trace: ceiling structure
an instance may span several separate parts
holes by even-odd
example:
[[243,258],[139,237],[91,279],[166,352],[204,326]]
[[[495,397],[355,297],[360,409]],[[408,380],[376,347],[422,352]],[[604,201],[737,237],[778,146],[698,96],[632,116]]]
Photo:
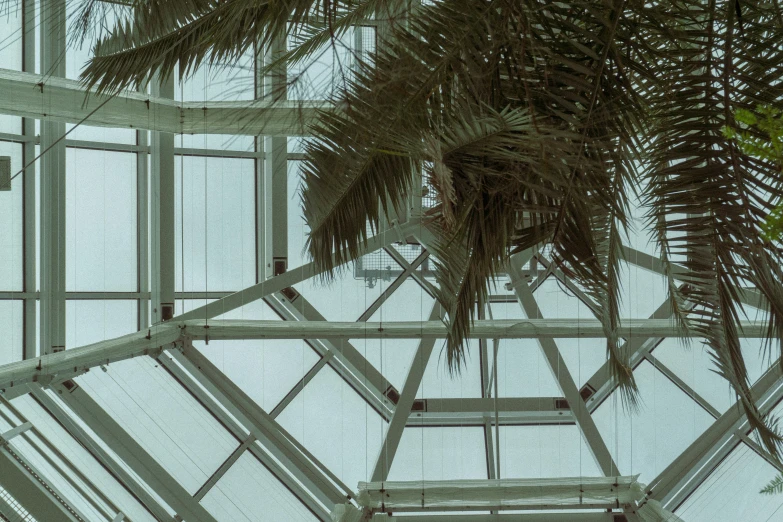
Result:
[[[6,336],[0,354],[0,514],[8,520],[215,521],[330,520],[335,506],[367,507],[374,483],[416,482],[423,491],[440,493],[456,480],[482,481],[478,487],[507,488],[517,479],[545,479],[554,492],[563,477],[585,477],[582,483],[636,476],[646,486],[633,501],[609,507],[559,497],[561,504],[504,503],[475,505],[451,490],[453,505],[433,504],[417,513],[381,504],[364,513],[380,520],[436,520],[594,521],[649,520],[635,508],[656,502],[685,521],[779,520],[783,498],[760,496],[757,491],[782,469],[748,434],[748,424],[696,338],[686,347],[670,318],[661,267],[638,212],[626,252],[622,336],[630,349],[643,400],[637,411],[624,406],[610,374],[593,303],[569,277],[551,265],[545,250],[514,256],[473,331],[467,364],[457,376],[447,373],[442,352],[442,312],[434,301],[427,231],[419,219],[427,198],[413,199],[407,211],[366,242],[365,255],[327,286],[302,251],[307,232],[298,203],[300,139],[351,54],[321,53],[310,69],[287,72],[303,77],[302,88],[289,88],[290,105],[264,101],[272,79],[256,76],[253,60],[215,72],[201,71],[183,84],[153,85],[152,92],[86,99],[76,78],[89,50],[67,48],[67,19],[72,7],[63,0],[23,0],[0,18],[0,156],[11,157],[11,190],[0,192],[0,321]],[[760,354],[763,313],[746,317],[743,341],[761,411],[775,411],[783,395],[783,372]],[[377,22],[367,21],[345,44],[355,52],[372,51]],[[750,311],[759,303],[753,288],[742,296]],[[527,486],[515,483],[503,491],[509,501]]]

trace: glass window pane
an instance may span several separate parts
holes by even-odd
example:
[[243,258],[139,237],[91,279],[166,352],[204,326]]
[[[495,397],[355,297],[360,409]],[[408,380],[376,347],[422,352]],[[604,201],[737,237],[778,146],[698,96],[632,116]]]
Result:
[[281,425],[351,489],[355,489],[360,481],[369,481],[388,424],[333,370],[326,365],[297,396],[295,400],[276,418]]
[[178,157],[175,161],[176,285],[176,291],[200,291],[239,290],[256,283],[255,252],[255,175],[254,160],[230,158]]
[[95,142],[99,142],[116,143],[132,145],[136,144],[136,129],[113,128],[90,126],[82,124],[75,128],[73,124],[66,124],[66,131],[70,131],[67,140],[77,140]]
[[3,333],[4,342],[0,346],[0,365],[23,360],[23,346],[24,342],[23,327],[23,305],[22,301],[1,300],[0,303],[0,329]]
[[218,468],[239,444],[215,418],[210,414],[172,377],[151,358],[144,357],[114,363],[106,367],[106,371],[95,370],[79,377],[77,381],[104,410],[115,420],[190,493],[194,493]]
[[200,503],[218,520],[249,522],[306,521],[318,521],[316,517],[252,455],[246,451],[207,494]]
[[484,429],[480,427],[431,427],[417,428],[411,427],[404,430],[397,452],[394,458],[388,479],[409,481],[418,480],[442,480],[487,479],[487,467],[484,440]]
[[137,275],[137,219],[136,154],[128,153],[69,148],[66,155],[67,167],[66,210],[66,290],[71,291],[134,291],[138,288]]
[[19,71],[22,69],[22,29],[23,15],[21,2],[3,2],[0,6],[0,64],[2,64],[2,68]]
[[[500,426],[500,440],[501,478],[527,478],[593,476],[603,476],[583,438],[580,429],[575,424],[526,426]],[[495,430],[493,426],[492,431],[494,443]]]
[[208,346],[202,341],[192,343],[241,389],[266,411],[270,412],[317,362],[320,358],[308,344],[301,340],[233,340],[211,341]]
[[71,348],[83,346],[105,340],[111,339],[137,331],[137,324],[138,306],[136,301],[126,300],[67,300],[66,305],[66,347]]
[[[10,191],[0,191],[0,290],[13,291],[21,291],[23,287],[23,177],[21,174],[13,178]],[[22,160],[22,146],[16,143],[0,142],[0,156],[7,156],[11,158],[11,175],[13,176],[23,167]]]
[[747,520],[774,521],[783,519],[783,498],[779,495],[763,495],[758,492],[777,475],[776,470],[742,442],[709,476],[703,484],[676,510],[675,514],[689,522],[723,522]]
[[634,412],[623,406],[616,392],[594,412],[593,417],[621,473],[625,475],[640,474],[640,481],[647,484],[687,448],[689,444],[714,422],[713,418],[650,364],[645,361],[634,372],[640,392],[641,402],[638,411]]

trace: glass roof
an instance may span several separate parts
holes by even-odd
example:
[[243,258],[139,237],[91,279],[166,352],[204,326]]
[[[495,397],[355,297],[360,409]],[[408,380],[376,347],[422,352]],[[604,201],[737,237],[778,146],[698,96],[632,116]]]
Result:
[[[257,522],[326,520],[335,504],[355,498],[359,483],[382,478],[390,481],[591,477],[605,476],[594,455],[596,443],[608,449],[615,475],[635,475],[651,486],[674,469],[688,477],[666,498],[668,508],[687,521],[783,520],[783,496],[762,496],[757,492],[779,472],[742,426],[732,433],[711,432],[737,402],[699,340],[654,339],[639,345],[634,371],[642,396],[637,410],[625,406],[606,372],[604,338],[555,338],[558,363],[553,365],[537,338],[472,339],[462,371],[449,373],[440,339],[422,364],[422,340],[356,336],[350,339],[211,339],[182,340],[134,357],[91,361],[91,370],[61,371],[48,380],[0,389],[0,434],[11,434],[4,457],[28,463],[31,487],[44,483],[77,520],[204,520]],[[151,329],[162,312],[161,280],[170,277],[175,317],[286,273],[293,279],[285,287],[214,318],[274,321],[419,322],[430,320],[434,309],[432,265],[409,266],[426,253],[421,245],[403,243],[390,232],[384,248],[347,265],[330,284],[310,275],[305,247],[307,230],[300,206],[302,144],[298,138],[212,134],[207,116],[203,134],[176,134],[168,159],[175,192],[161,204],[157,177],[166,168],[153,131],[79,125],[65,137],[61,172],[38,161],[0,194],[0,356],[0,365],[47,357],[53,349],[43,341],[61,335],[65,351]],[[622,317],[647,320],[664,303],[667,291],[640,213],[636,210],[623,277]],[[593,305],[566,274],[546,270],[547,256],[544,252],[524,267],[542,317],[577,322],[594,318]],[[375,48],[375,28],[368,25],[318,55],[313,65],[289,70],[291,99],[325,100],[358,40],[364,53]],[[254,100],[259,80],[252,55],[222,70],[202,70],[174,87],[174,101]],[[24,0],[35,9],[31,28],[23,25],[23,11],[7,3],[0,20],[0,66],[41,79],[40,27],[40,0]],[[48,130],[35,119],[0,114],[0,156],[9,156],[13,174],[38,155]],[[526,315],[504,275],[483,314],[491,320],[526,320]],[[17,499],[0,475],[0,519],[36,520],[26,509],[33,496]],[[759,339],[742,339],[753,383],[771,368]],[[173,206],[174,223],[168,251],[156,242],[157,209]],[[75,79],[89,56],[88,45],[64,53],[65,77]],[[575,384],[596,432],[592,437],[564,397]],[[64,177],[61,221],[47,217],[53,201],[47,179]],[[406,386],[413,404],[400,432],[392,428]],[[704,467],[686,464],[688,453],[704,440],[704,453]],[[62,263],[42,256],[40,244],[54,239]],[[397,440],[390,467],[378,467],[390,439]],[[48,286],[54,268],[65,291],[58,298]],[[64,322],[50,321],[56,299],[61,300]],[[162,274],[161,258],[172,254],[173,273]],[[783,395],[779,386],[767,391],[773,407]],[[23,33],[34,54],[24,54]]]

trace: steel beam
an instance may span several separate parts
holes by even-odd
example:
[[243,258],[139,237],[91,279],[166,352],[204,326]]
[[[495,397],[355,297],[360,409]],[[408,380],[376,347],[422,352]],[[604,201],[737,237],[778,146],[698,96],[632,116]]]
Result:
[[[31,166],[23,172],[23,233],[24,237],[23,288],[25,293],[37,293],[37,248],[36,241],[37,201],[35,168]],[[35,48],[36,0],[22,0],[23,20],[22,32],[23,50],[22,66],[24,71],[31,73],[35,71]],[[37,295],[33,298],[25,298],[23,303],[24,323],[24,340],[23,359],[32,359],[38,355],[37,332]],[[28,165],[35,157],[35,119],[23,118],[22,127],[25,140],[22,146],[22,165]]]
[[459,514],[437,515],[394,515],[390,516],[384,513],[374,515],[371,522],[617,522],[613,513],[599,512],[591,512],[565,513],[528,513],[506,514]]
[[[618,387],[618,383],[612,376],[610,365],[608,361],[603,364],[587,382],[584,388],[588,391],[587,405],[591,413],[595,411],[612,392]],[[644,358],[645,353],[648,353],[664,340],[662,336],[645,338],[640,337],[628,339],[622,349],[628,353],[631,367],[635,368]],[[668,299],[662,303],[650,317],[651,320],[668,320],[672,312],[670,303]]]
[[[202,320],[191,319],[186,321],[172,321],[186,330],[187,334],[197,339],[259,339],[395,339],[446,338],[448,328],[440,321],[404,321],[382,322],[297,321],[247,320],[211,320],[207,327]],[[604,331],[600,321],[588,319],[555,319],[533,318],[528,319],[478,320],[473,322],[468,338],[518,339],[523,338],[543,339],[564,338],[604,338]],[[625,320],[618,330],[618,335],[625,338],[646,340],[655,337],[683,337],[695,334],[681,330],[669,320],[650,319],[644,320]],[[766,338],[768,326],[762,321],[742,321],[740,338]]]
[[[739,401],[730,408],[709,428],[690,445],[687,449],[650,483],[648,497],[661,502],[665,508],[674,511],[698,488],[709,475],[737,445],[738,441],[735,437],[736,431],[747,433],[747,420]],[[768,413],[783,395],[783,371],[779,360],[752,386],[752,395],[756,400],[762,414]]]
[[[65,123],[41,120],[41,152],[46,151],[40,159],[40,242],[41,295],[40,304],[40,354],[46,354],[64,350],[66,322],[65,310],[66,248],[66,150],[64,142],[60,140],[65,135]],[[52,82],[60,81],[65,76],[66,16],[65,0],[51,0],[41,4],[41,70]],[[28,83],[26,91],[35,95],[38,110],[48,111],[51,106],[59,104],[49,91],[43,92]],[[3,89],[2,103],[20,106],[24,102],[11,91]],[[14,73],[27,77],[35,77],[27,73]],[[32,114],[21,114],[28,117],[38,117]]]
[[[318,338],[311,340],[309,344],[325,359],[330,353],[334,356],[325,361],[370,404],[387,420],[391,419],[392,404],[387,397],[392,390],[396,392],[385,377],[353,346],[348,338],[333,339]],[[266,300],[272,309],[288,322],[279,324],[287,324],[295,329],[298,324],[328,324],[325,318],[301,294],[292,302],[283,296],[275,295]],[[293,388],[294,396],[300,388]],[[353,338],[362,338],[360,334]]]
[[144,332],[138,332],[110,340],[54,354],[46,355],[33,359],[15,362],[0,366],[0,392],[7,397],[22,386],[25,394],[24,384],[38,382],[45,385],[56,379],[63,380],[79,374],[96,366],[156,352],[180,338],[179,329],[167,325],[163,327],[152,327]]
[[341,482],[292,436],[195,348],[186,343],[181,353],[175,349],[169,352],[214,398],[225,409],[246,429],[299,481],[304,484],[308,491],[326,505],[344,502],[347,496],[352,496],[352,490]]
[[51,486],[44,479],[26,459],[12,450],[9,446],[3,444],[0,448],[0,485],[38,521],[82,522],[86,519],[66,504],[61,495]]
[[485,422],[496,423],[495,413],[498,414],[497,421],[502,424],[551,424],[574,423],[575,419],[565,399],[556,397],[527,397],[523,398],[503,397],[498,398],[487,397],[477,398],[420,399],[416,401],[416,408],[411,414],[409,425],[413,426],[428,425],[457,425],[480,424]]
[[185,520],[203,522],[218,522],[196,500],[126,431],[79,386],[74,383],[67,387],[61,384],[55,385],[54,388],[73,412],[115,452],[118,456],[168,504]]
[[[174,162],[174,134],[170,132],[151,132],[150,160],[151,168],[150,176],[151,198],[150,227],[151,239],[150,274],[152,298],[151,322],[155,324],[172,318],[174,314],[175,268],[175,185]],[[165,99],[174,99],[174,87],[173,78],[169,78],[164,84],[156,80],[153,84],[153,93]]]
[[27,385],[33,398],[89,453],[146,509],[158,520],[173,522],[173,519],[165,507],[149,494],[142,484],[103,449],[67,412],[38,385]]
[[[4,69],[0,69],[0,113],[54,122],[63,127],[65,123],[80,123],[83,119],[91,126],[118,128],[143,129],[170,133],[251,135],[302,136],[310,134],[308,126],[316,121],[318,111],[334,109],[332,103],[317,101],[234,101],[214,102],[210,101],[176,102],[165,97],[152,96],[142,93],[123,91],[112,97],[85,92],[83,85],[78,81]],[[208,117],[209,126],[204,126],[204,117]]]
[[[295,470],[289,466],[292,460],[285,458],[280,460],[271,456],[274,452],[268,452],[264,449],[277,443],[264,435],[260,440],[257,436],[261,431],[242,423],[242,419],[238,419],[230,414],[221,404],[223,397],[221,392],[205,379],[199,368],[177,351],[170,351],[157,357],[161,365],[173,375],[215,418],[219,420],[236,439],[248,442],[247,449],[261,463],[305,505],[322,520],[328,520],[326,506],[331,506],[334,498],[322,491],[310,479],[300,480]],[[242,450],[233,455],[239,457]]]
[[[427,366],[435,344],[435,339],[422,339],[415,354],[398,401],[378,455],[371,479],[374,482],[386,481],[389,473],[404,430],[407,424],[416,395],[420,387]],[[430,313],[430,321],[443,316],[444,312],[437,302]]]
[[[574,414],[577,424],[580,428],[585,440],[593,455],[599,468],[607,477],[618,474],[618,469],[600,433],[587,408],[554,340],[547,337],[538,337],[538,342],[545,358],[561,390]],[[521,278],[521,266],[513,256],[509,263],[509,273],[514,290],[525,313],[530,318],[541,318],[542,314],[529,287]]]

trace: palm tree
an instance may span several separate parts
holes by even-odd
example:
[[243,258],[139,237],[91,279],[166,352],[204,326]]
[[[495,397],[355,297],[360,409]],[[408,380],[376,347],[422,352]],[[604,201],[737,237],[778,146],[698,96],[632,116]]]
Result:
[[[780,243],[761,232],[763,223],[783,194],[780,174],[769,161],[750,156],[721,130],[734,125],[733,111],[779,102],[783,93],[783,17],[776,1],[704,0],[570,0],[562,2],[527,0],[441,0],[404,9],[404,22],[391,23],[376,54],[362,61],[333,96],[339,110],[323,113],[305,150],[303,204],[310,231],[308,250],[314,261],[329,271],[357,256],[367,233],[395,215],[412,193],[420,190],[419,176],[422,172],[438,203],[423,216],[432,238],[427,246],[437,259],[438,298],[449,313],[448,360],[458,370],[464,354],[463,344],[478,304],[486,300],[494,276],[503,271],[511,254],[547,244],[557,265],[567,269],[601,307],[609,360],[627,398],[632,404],[637,394],[628,355],[618,344],[620,274],[630,195],[639,187],[668,276],[671,306],[679,323],[705,339],[720,372],[738,393],[751,424],[773,456],[783,441],[755,405],[739,340],[742,289],[755,286],[769,312],[769,340],[783,338],[783,296]],[[166,78],[179,63],[180,74],[187,75],[198,65],[231,62],[251,50],[265,48],[276,34],[298,34],[298,44],[269,67],[299,62],[315,49],[335,40],[370,14],[399,13],[402,0],[130,0],[133,8],[99,43],[82,77],[86,85],[104,92],[145,85],[152,71]],[[87,28],[100,11],[98,0],[87,0],[81,19]],[[676,286],[670,269],[675,260],[685,266],[684,286]]]

